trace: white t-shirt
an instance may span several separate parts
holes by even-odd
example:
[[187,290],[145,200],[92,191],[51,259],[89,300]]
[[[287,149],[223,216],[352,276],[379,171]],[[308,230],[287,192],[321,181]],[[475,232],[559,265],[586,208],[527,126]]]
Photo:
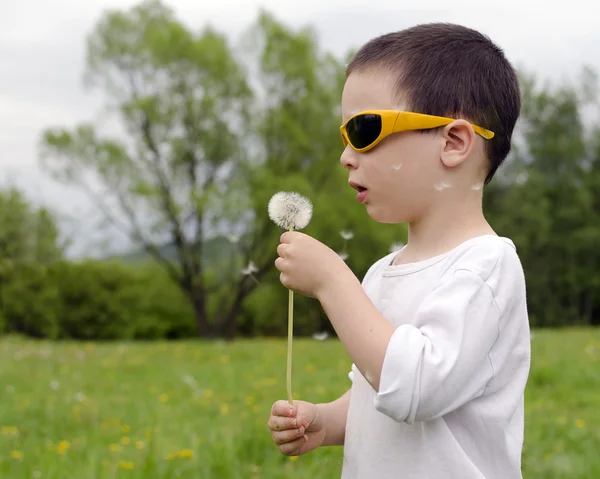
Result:
[[352,381],[351,395],[346,428],[342,479],[521,479],[521,457],[524,434],[524,392],[530,368],[530,339],[524,273],[513,242],[506,238],[488,235],[471,239],[445,254],[412,264],[392,265],[395,252],[374,263],[364,278],[363,287],[380,312],[397,327],[386,351],[378,394],[353,363],[349,376]]

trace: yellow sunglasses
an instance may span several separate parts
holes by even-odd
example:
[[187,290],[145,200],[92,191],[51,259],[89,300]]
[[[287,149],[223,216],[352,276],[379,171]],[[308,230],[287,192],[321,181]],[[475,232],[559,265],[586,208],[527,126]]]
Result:
[[[364,152],[373,148],[386,137],[394,133],[413,130],[431,129],[447,125],[457,120],[456,119],[411,112],[388,110],[369,110],[357,114],[348,119],[340,128],[343,143],[345,148],[348,144],[357,152]],[[490,139],[494,137],[494,132],[472,124],[474,131],[485,139]]]

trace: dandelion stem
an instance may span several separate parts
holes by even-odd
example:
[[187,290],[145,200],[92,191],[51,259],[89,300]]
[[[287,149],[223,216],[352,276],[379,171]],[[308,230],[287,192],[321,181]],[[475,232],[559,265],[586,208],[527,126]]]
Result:
[[289,293],[288,318],[288,340],[287,363],[287,388],[288,402],[293,406],[292,391],[292,351],[293,329],[293,292],[290,288]]
[[[290,405],[293,405],[292,390],[292,352],[293,330],[293,300],[294,298],[292,289],[289,290],[288,313],[288,337],[287,360],[287,370],[286,377],[287,389],[288,401]],[[288,230],[293,232],[293,226]]]

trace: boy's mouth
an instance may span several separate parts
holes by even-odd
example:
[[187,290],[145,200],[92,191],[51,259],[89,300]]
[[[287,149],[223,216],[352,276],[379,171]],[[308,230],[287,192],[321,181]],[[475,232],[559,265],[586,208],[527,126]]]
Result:
[[354,182],[350,181],[349,186],[356,190],[357,190],[358,194],[357,196],[357,200],[362,203],[364,202],[367,196],[368,192],[367,188],[364,187]]

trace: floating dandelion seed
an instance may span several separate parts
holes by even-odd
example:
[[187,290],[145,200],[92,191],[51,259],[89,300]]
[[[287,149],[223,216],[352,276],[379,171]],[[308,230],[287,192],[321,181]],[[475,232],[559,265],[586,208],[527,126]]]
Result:
[[248,265],[244,268],[242,270],[242,275],[245,276],[250,276],[257,284],[261,284],[255,276],[254,273],[256,273],[260,270],[258,268],[253,261],[250,261]]
[[352,239],[354,235],[352,231],[347,230],[339,232],[341,236],[344,240],[344,246],[342,251],[337,254],[342,258],[343,262],[347,260],[349,256],[347,252],[347,247],[348,241]]
[[[289,231],[300,230],[307,226],[311,219],[313,210],[311,202],[306,197],[294,192],[279,192],[272,196],[268,204],[268,213],[271,220],[280,227]],[[292,370],[292,351],[293,329],[293,292],[290,288],[289,292],[288,311],[288,342],[287,361],[286,378],[288,401],[293,406],[292,391]]]
[[403,248],[405,246],[404,243],[400,242],[396,243],[393,243],[390,247],[389,251],[392,253],[396,252]]
[[324,332],[314,333],[312,337],[316,340],[319,341],[323,341],[327,339],[329,335],[327,331],[322,331]]

